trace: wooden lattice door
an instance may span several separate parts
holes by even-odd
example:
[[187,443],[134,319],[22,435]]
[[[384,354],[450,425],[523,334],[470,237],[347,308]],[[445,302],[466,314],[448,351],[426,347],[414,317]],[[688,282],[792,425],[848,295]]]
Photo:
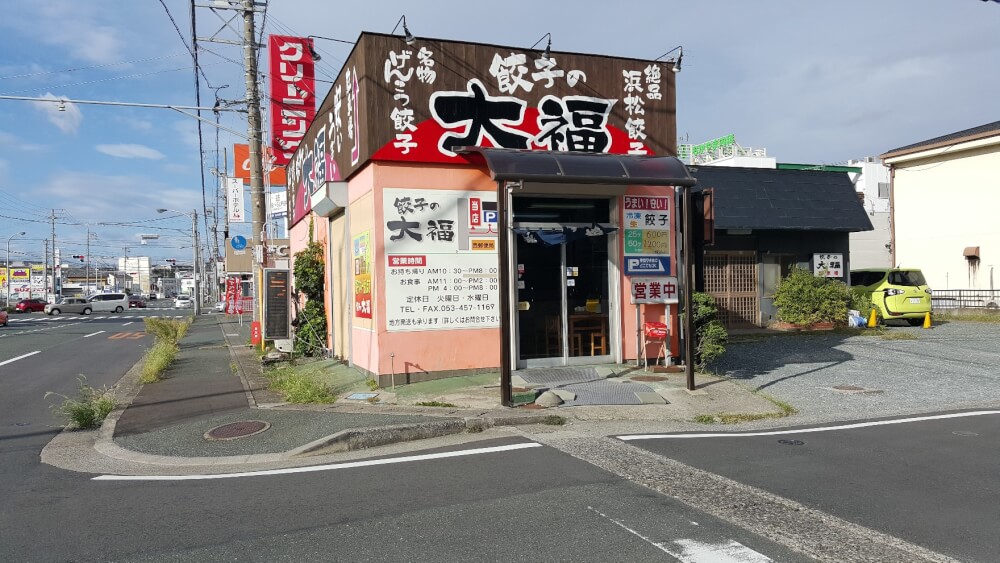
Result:
[[758,288],[758,265],[755,253],[706,253],[704,263],[705,291],[715,298],[719,311],[718,318],[728,329],[751,328],[760,326],[760,304]]

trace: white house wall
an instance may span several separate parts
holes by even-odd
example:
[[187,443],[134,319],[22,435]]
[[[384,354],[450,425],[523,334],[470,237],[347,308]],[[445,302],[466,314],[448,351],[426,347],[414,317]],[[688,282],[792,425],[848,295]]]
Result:
[[[896,259],[898,266],[921,268],[931,287],[941,289],[989,289],[991,268],[1000,266],[1000,223],[998,219],[1000,201],[1000,142],[978,143],[970,150],[961,150],[962,146],[931,152],[918,159],[903,157],[887,159],[897,167],[893,183]],[[977,270],[963,256],[964,248],[979,246],[981,261]]]
[[870,268],[880,268],[891,267],[890,236],[890,214],[886,212],[868,213],[875,230],[850,233],[850,266],[852,270]]

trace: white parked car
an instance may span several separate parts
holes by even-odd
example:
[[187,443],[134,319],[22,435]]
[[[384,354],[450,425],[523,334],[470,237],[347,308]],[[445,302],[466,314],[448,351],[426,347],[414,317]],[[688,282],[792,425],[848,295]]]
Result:
[[174,300],[174,308],[193,308],[193,302],[190,296],[186,294],[179,294]]

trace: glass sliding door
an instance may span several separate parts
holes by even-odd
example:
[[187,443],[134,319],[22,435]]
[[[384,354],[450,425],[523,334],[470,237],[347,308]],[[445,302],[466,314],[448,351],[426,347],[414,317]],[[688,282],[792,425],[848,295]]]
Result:
[[609,199],[526,198],[514,199],[515,246],[516,282],[518,368],[555,366],[605,362],[610,358],[612,345],[609,322],[611,306],[609,267]]

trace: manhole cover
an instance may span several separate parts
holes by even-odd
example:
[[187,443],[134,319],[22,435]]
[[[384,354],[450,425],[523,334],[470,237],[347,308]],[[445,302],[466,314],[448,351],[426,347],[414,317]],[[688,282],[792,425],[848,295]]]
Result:
[[790,439],[780,439],[777,443],[784,445],[790,445],[797,446],[804,445],[804,442],[800,440]]
[[832,388],[840,391],[864,391],[865,388],[853,385],[837,385]]
[[667,377],[659,376],[642,375],[638,376],[631,377],[631,380],[635,381],[646,382],[650,382],[665,381],[669,379]]
[[250,421],[240,421],[219,426],[212,429],[204,434],[204,438],[208,440],[230,440],[243,437],[255,435],[265,431],[271,426],[268,422],[252,420]]

